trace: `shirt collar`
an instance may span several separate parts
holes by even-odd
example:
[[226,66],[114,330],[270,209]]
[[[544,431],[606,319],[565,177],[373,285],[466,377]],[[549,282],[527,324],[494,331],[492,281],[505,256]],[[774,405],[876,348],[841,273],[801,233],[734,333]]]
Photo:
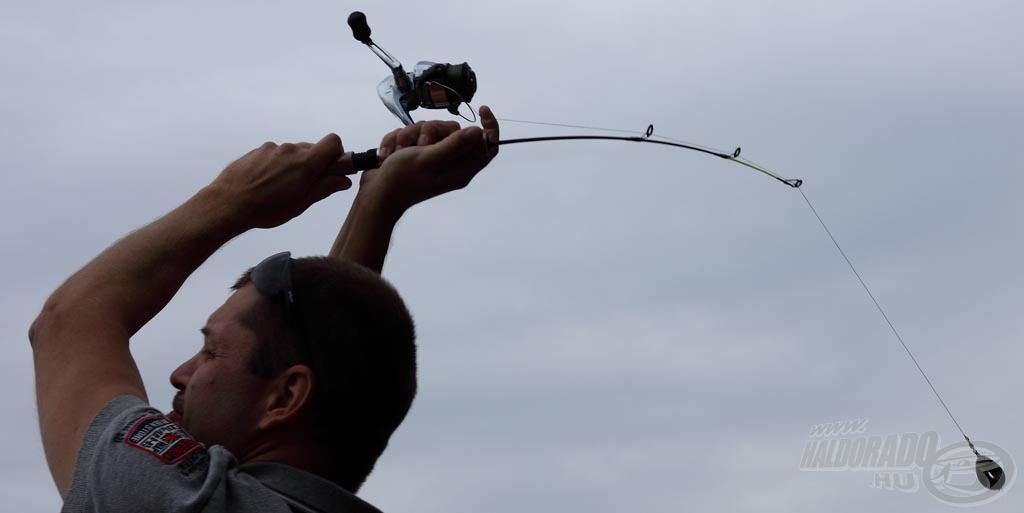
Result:
[[268,462],[255,462],[241,465],[238,470],[249,474],[294,506],[306,509],[312,513],[342,512],[347,513],[382,513],[377,508],[336,484],[314,474],[286,465]]

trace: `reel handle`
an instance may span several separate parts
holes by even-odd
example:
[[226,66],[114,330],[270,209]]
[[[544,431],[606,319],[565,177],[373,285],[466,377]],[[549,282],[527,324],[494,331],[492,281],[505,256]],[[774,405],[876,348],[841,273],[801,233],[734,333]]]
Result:
[[365,14],[359,11],[354,11],[348,17],[347,22],[352,30],[355,39],[363,43],[368,45],[372,43],[370,36],[371,32],[366,20]]

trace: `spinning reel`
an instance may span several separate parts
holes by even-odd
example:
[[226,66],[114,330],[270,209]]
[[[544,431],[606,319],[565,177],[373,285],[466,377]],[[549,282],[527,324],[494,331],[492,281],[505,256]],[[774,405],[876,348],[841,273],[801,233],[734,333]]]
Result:
[[437,63],[426,61],[418,62],[413,72],[406,72],[399,61],[373,42],[370,37],[371,31],[362,12],[357,11],[350,14],[348,21],[355,39],[365,44],[390,68],[393,75],[382,80],[377,88],[379,96],[387,108],[406,125],[412,125],[413,121],[409,112],[421,107],[432,109],[446,109],[453,114],[463,116],[459,112],[459,104],[470,102],[477,89],[475,73],[467,63],[457,64]]

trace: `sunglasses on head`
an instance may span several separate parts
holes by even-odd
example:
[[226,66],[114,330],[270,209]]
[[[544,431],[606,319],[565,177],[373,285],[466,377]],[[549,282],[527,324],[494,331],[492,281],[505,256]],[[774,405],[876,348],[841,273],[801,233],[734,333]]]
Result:
[[259,263],[253,270],[251,274],[251,280],[260,294],[273,299],[280,294],[284,295],[286,303],[289,307],[294,304],[294,297],[292,281],[292,265],[291,252],[285,251],[268,257]]
[[315,374],[317,370],[317,355],[315,349],[305,335],[303,327],[296,316],[292,274],[293,259],[291,257],[291,253],[286,251],[272,255],[259,263],[252,271],[250,278],[255,287],[260,294],[272,300],[280,296],[284,297],[285,311],[285,322],[290,326],[297,337],[301,352],[305,354],[309,364]]

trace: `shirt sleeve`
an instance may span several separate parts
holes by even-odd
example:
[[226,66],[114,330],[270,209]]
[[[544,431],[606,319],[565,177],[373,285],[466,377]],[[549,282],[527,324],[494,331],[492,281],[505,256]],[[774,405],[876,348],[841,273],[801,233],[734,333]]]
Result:
[[207,448],[195,440],[179,426],[137,397],[123,396],[108,402],[92,421],[86,433],[78,455],[72,480],[62,511],[66,513],[91,512],[119,513],[144,511],[149,512],[180,511],[184,512],[219,511],[217,504],[227,505],[226,474],[238,464],[232,454],[219,445]]

